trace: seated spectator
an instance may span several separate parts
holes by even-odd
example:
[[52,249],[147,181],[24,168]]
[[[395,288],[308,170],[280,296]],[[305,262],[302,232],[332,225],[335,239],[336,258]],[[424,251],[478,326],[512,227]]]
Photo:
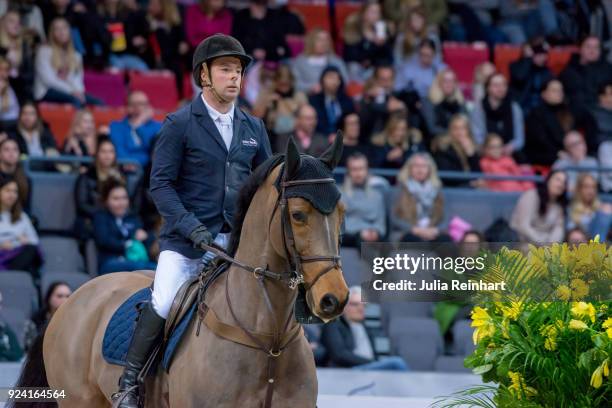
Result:
[[593,140],[598,146],[601,142],[612,141],[612,81],[610,81],[601,85],[598,92],[598,104],[590,110],[590,115],[592,119],[592,123],[594,128],[591,132],[593,134],[589,139]]
[[563,241],[566,242],[571,246],[577,247],[581,244],[585,244],[588,243],[589,239],[586,234],[582,229],[578,228],[575,228],[568,230]]
[[313,353],[315,364],[318,367],[325,366],[327,362],[327,352],[324,346],[320,342],[320,333],[321,331],[319,325],[307,324],[303,324],[304,334]]
[[490,133],[495,133],[502,137],[504,144],[504,154],[509,155],[522,149],[525,141],[523,118],[523,114],[520,107],[517,103],[512,101],[508,92],[508,87],[506,78],[501,73],[495,73],[488,78],[485,84],[485,95],[480,103],[476,103],[470,118],[474,140],[477,145],[482,145],[486,136]]
[[380,4],[374,0],[364,1],[359,11],[347,17],[344,24],[342,37],[344,41],[343,58],[348,64],[350,81],[363,82],[372,75],[372,68],[377,65],[393,63],[393,34],[391,25],[383,19]]
[[552,2],[548,1],[543,2],[539,1],[509,0],[499,1],[499,20],[497,24],[499,28],[507,37],[512,44],[523,44],[530,38],[552,34],[557,28],[556,20],[554,14],[555,11]]
[[[0,319],[0,340],[0,362],[16,362],[20,361],[24,353],[19,343],[17,335],[14,332],[6,322]],[[2,309],[2,300],[3,302],[2,292],[0,292],[0,312]]]
[[545,182],[535,189],[524,192],[519,199],[511,216],[510,225],[513,230],[517,232],[522,242],[526,242],[536,245],[543,245],[562,241],[564,236],[565,216],[565,210],[567,203],[566,191],[567,177],[563,171],[554,170],[546,177]]
[[268,0],[249,0],[248,7],[240,10],[235,13],[232,25],[232,36],[239,40],[247,53],[253,56],[256,60],[277,61],[290,57],[289,49],[285,37],[287,33],[283,32],[284,27],[277,24],[275,20],[276,14],[273,9],[267,8]]
[[496,66],[492,63],[487,61],[482,63],[477,66],[474,71],[474,77],[472,85],[472,99],[475,104],[479,104],[485,96],[486,92],[486,85],[487,79],[493,75],[496,71]]
[[[559,157],[554,163],[552,168],[565,171],[568,178],[568,183],[567,187],[570,195],[574,192],[578,176],[578,172],[575,168],[584,168],[586,172],[588,170],[596,181],[598,178],[598,173],[596,170],[599,166],[596,159],[587,155],[587,147],[584,138],[580,132],[574,130],[567,133],[563,140],[564,150],[559,152]],[[573,170],[565,170],[569,168],[574,168]]]
[[572,57],[560,76],[562,82],[568,98],[567,98],[574,113],[580,115],[585,109],[597,103],[597,96],[599,87],[603,84],[612,81],[612,65],[602,59],[601,42],[596,36],[587,36],[581,41],[579,53],[572,56]]
[[544,86],[542,93],[542,104],[531,111],[526,120],[526,138],[524,151],[529,163],[550,166],[553,164],[558,157],[558,153],[563,149],[563,141],[565,134],[575,128],[575,123],[574,116],[564,101],[564,93],[563,86],[560,81],[553,79]]
[[[480,161],[480,166],[484,174],[488,174],[504,176],[520,176],[530,174],[519,166],[511,156],[507,156],[503,154],[503,140],[499,135],[493,134],[489,134],[485,140],[484,147],[484,154]],[[527,181],[507,180],[486,180],[486,188],[495,191],[524,191],[534,188],[533,183]]]
[[359,144],[360,132],[360,123],[359,114],[352,112],[342,116],[339,121],[339,130],[341,130],[343,134],[343,147],[342,156],[339,162],[338,166],[345,167],[348,157],[356,153],[360,153],[366,156],[366,157],[370,155],[370,146]]
[[20,106],[17,96],[11,85],[9,80],[10,64],[4,57],[0,57],[0,127],[5,129],[14,126],[18,118]]
[[148,23],[145,14],[142,10],[130,6],[128,2],[113,0],[103,0],[99,2],[97,11],[102,19],[109,36],[111,37],[109,61],[110,65],[118,69],[127,70],[147,71],[149,68],[144,60],[148,51]]
[[38,247],[39,239],[37,234],[27,214],[23,212],[20,202],[18,186],[16,180],[11,177],[1,177],[0,183],[0,270],[18,270],[27,271],[31,273],[34,278],[38,277],[38,269],[42,262]]
[[373,167],[392,168],[398,169],[402,167],[406,161],[413,153],[425,151],[422,134],[418,129],[411,128],[405,114],[401,113],[396,113],[389,117],[389,119],[383,132],[373,136],[370,152]]
[[286,151],[287,143],[290,137],[293,137],[300,152],[306,154],[316,157],[323,153],[329,144],[327,137],[317,132],[316,133],[317,119],[317,114],[315,109],[311,105],[305,104],[298,108],[296,113],[295,130],[291,134],[278,135],[275,146],[275,152],[281,152]]
[[285,64],[280,64],[274,74],[274,79],[272,85],[260,92],[258,97],[253,107],[252,113],[256,116],[263,118],[272,135],[287,134],[293,132],[295,128],[295,114],[300,106],[308,103],[307,97],[303,92],[297,91],[294,85],[295,81],[291,69]]
[[26,102],[21,108],[16,128],[16,130],[8,136],[18,142],[20,153],[32,157],[53,156],[58,155],[55,139],[49,129],[45,127],[35,104],[31,102]]
[[346,66],[343,60],[336,55],[333,46],[332,40],[329,32],[320,28],[314,28],[306,34],[304,51],[291,61],[291,68],[295,77],[297,90],[308,93],[316,93],[321,91],[320,78],[324,68],[329,66],[333,66],[337,68],[341,74],[343,82],[347,83],[349,78]]
[[288,0],[271,0],[269,2],[272,9],[276,15],[275,17],[277,22],[281,27],[282,32],[286,33],[286,35],[304,35],[305,31],[304,24],[302,20],[302,16],[292,11],[288,4]]
[[324,69],[320,79],[321,91],[309,97],[310,104],[314,107],[317,112],[318,121],[316,131],[324,135],[332,135],[338,130],[338,122],[341,116],[355,110],[352,99],[345,92],[344,85],[340,71],[335,66],[329,66]]
[[30,36],[27,36],[25,31],[22,26],[22,22],[20,14],[15,10],[11,9],[4,14],[0,20],[0,54],[8,61],[9,65],[8,80],[11,86],[21,103],[32,99],[33,95],[34,71],[34,52],[35,48]]
[[428,99],[424,99],[423,108],[431,133],[435,136],[445,133],[447,131],[451,118],[458,114],[467,114],[464,97],[459,87],[455,73],[449,69],[443,69],[437,75],[429,90]]
[[205,39],[214,34],[219,33],[230,35],[232,28],[233,16],[230,10],[225,7],[226,0],[200,0],[190,5],[185,9],[185,31],[187,40],[190,46],[194,49]]
[[30,207],[30,182],[20,162],[20,151],[17,142],[13,139],[5,139],[0,144],[0,178],[13,177],[17,183],[20,197],[20,201],[22,208],[28,211]]
[[97,140],[97,145],[95,153],[94,163],[86,172],[79,175],[76,182],[75,193],[75,205],[77,216],[75,223],[75,235],[84,241],[91,236],[93,220],[95,213],[101,209],[102,203],[100,193],[105,182],[110,179],[125,181],[126,179],[124,175],[117,164],[115,147],[111,141],[107,137],[102,137]]
[[[432,144],[432,150],[433,156],[437,165],[440,170],[444,170],[462,172],[480,172],[480,159],[474,139],[471,132],[468,118],[463,115],[456,115],[450,121],[448,134],[436,137]],[[461,183],[449,181],[448,185],[452,184],[456,185]]]
[[383,0],[382,2],[385,16],[397,24],[401,24],[402,20],[408,15],[410,10],[416,9],[421,10],[433,27],[432,28],[437,30],[437,27],[444,22],[448,15],[448,6],[446,0]]
[[397,356],[381,359],[377,357],[372,337],[364,323],[365,317],[365,304],[361,302],[361,287],[354,286],[350,288],[349,300],[341,317],[323,326],[321,337],[321,341],[328,353],[330,365],[340,367],[349,367],[362,370],[388,370],[407,371],[408,367],[404,360]]
[[35,42],[45,41],[45,33],[42,14],[39,6],[33,3],[41,3],[34,0],[0,0],[0,15],[3,15],[9,11],[16,9],[19,13],[24,29],[24,34],[34,38]]
[[51,318],[57,310],[68,298],[72,294],[72,290],[67,283],[60,281],[56,281],[51,284],[47,290],[42,307],[33,314],[27,323],[24,342],[26,351],[30,348],[38,335],[44,331]]
[[34,85],[34,96],[37,100],[60,103],[68,103],[80,108],[87,104],[101,105],[103,103],[98,99],[85,93],[83,61],[81,56],[75,49],[71,37],[69,25],[65,19],[59,18],[51,23],[49,31],[49,45],[41,45],[37,52],[35,63],[36,75]]
[[425,153],[416,153],[407,161],[398,174],[398,183],[400,187],[400,195],[394,207],[393,214],[394,228],[402,233],[400,242],[450,242],[450,237],[443,232],[444,214],[444,201],[441,182],[437,174],[436,166],[429,154]]
[[151,150],[156,136],[161,127],[161,123],[153,119],[153,109],[150,104],[147,95],[141,91],[133,91],[128,95],[127,102],[127,115],[123,120],[112,122],[110,126],[110,136],[116,148],[118,159],[127,159],[137,161],[144,168],[148,165],[151,159]]
[[97,132],[93,115],[91,111],[87,110],[80,110],[74,114],[71,126],[66,138],[64,146],[63,153],[67,155],[81,156],[93,156],[96,150],[97,140]]
[[174,73],[177,86],[180,94],[182,90],[184,68],[190,66],[189,54],[190,46],[186,41],[179,10],[174,0],[150,0],[147,9],[147,20],[149,25],[149,29],[147,53],[145,54],[147,66],[157,69],[168,69]]
[[599,200],[597,189],[597,179],[588,173],[581,173],[578,177],[574,194],[568,210],[567,229],[577,228],[588,233],[588,236],[592,238],[598,235],[603,243],[612,229],[612,205],[609,203],[604,203]]
[[383,192],[375,186],[381,184],[381,179],[369,174],[367,157],[360,153],[355,153],[347,159],[347,172],[342,189],[342,200],[345,205],[345,217],[344,222],[345,228],[342,238],[342,246],[361,248],[361,242],[379,242],[386,236],[386,223],[385,198]]
[[520,105],[525,115],[540,104],[541,100],[541,94],[544,85],[548,83],[554,76],[547,65],[549,48],[548,44],[542,39],[538,38],[523,46],[521,58],[510,65],[510,82],[511,92]]
[[[406,16],[404,20],[399,22],[400,26],[404,26],[402,30],[397,36],[395,40],[394,55],[394,61],[401,64],[410,60],[417,54],[419,45],[425,40],[428,39],[434,42],[435,48],[438,52],[435,58],[438,62],[442,62],[440,54],[441,48],[440,40],[435,30],[428,25],[428,17],[423,6],[417,6],[408,10],[404,15]],[[400,13],[394,13],[399,17]]]
[[139,217],[130,213],[130,204],[127,190],[123,184],[111,179],[102,186],[101,198],[105,208],[96,212],[94,216],[94,236],[98,252],[100,274],[122,271],[147,270],[156,268],[155,263],[149,260],[148,247],[151,243],[149,235],[143,228]]
[[427,98],[429,90],[437,75],[445,66],[442,62],[436,60],[436,48],[435,44],[432,40],[426,39],[419,44],[417,53],[410,60],[396,64],[396,76],[394,88],[398,91],[402,91],[411,90],[416,92],[422,100]]

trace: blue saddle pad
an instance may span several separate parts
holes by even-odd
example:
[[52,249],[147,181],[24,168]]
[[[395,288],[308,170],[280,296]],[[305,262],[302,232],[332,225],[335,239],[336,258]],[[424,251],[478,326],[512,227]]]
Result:
[[[108,363],[120,365],[125,365],[125,361],[128,349],[135,329],[138,312],[137,305],[142,302],[150,302],[152,293],[150,288],[143,288],[132,295],[115,311],[105,331],[102,347],[102,353],[104,358]],[[176,327],[164,348],[164,354],[162,362],[164,369],[168,370],[173,355],[179,345],[188,325],[195,313],[197,304],[194,304]]]

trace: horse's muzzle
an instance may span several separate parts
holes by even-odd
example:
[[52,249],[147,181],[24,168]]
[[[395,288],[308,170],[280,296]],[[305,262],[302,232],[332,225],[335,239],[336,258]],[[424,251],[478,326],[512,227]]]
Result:
[[344,301],[340,302],[336,296],[330,293],[327,293],[321,298],[320,303],[320,309],[325,318],[333,318],[341,313],[346,303],[346,298]]

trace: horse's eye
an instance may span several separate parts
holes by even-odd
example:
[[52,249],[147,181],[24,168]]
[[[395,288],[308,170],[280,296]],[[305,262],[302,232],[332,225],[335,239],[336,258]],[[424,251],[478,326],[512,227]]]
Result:
[[297,211],[292,213],[292,217],[295,221],[303,223],[306,222],[307,218],[306,214],[300,211]]

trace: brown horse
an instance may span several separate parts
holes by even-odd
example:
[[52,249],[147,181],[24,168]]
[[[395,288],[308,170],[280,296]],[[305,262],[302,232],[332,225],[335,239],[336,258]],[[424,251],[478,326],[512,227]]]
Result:
[[[298,335],[283,349],[261,351],[218,336],[203,323],[198,334],[198,319],[193,319],[167,373],[160,367],[146,382],[146,407],[214,408],[257,407],[316,407],[317,381],[312,351],[292,315],[298,291],[284,279],[265,279],[261,271],[278,272],[300,270],[308,305],[314,315],[326,322],[340,314],[348,297],[348,290],[338,262],[338,243],[343,214],[343,204],[335,198],[331,213],[325,214],[317,209],[315,200],[329,198],[290,195],[283,204],[282,196],[289,187],[318,185],[326,180],[302,180],[303,169],[316,162],[325,165],[329,175],[341,156],[343,138],[339,133],[334,143],[319,159],[300,155],[291,140],[284,156],[275,156],[257,168],[241,190],[233,233],[228,251],[239,263],[260,268],[254,274],[234,264],[212,284],[206,293],[205,303],[220,321],[237,329],[244,328],[253,336],[292,331]],[[138,273],[115,273],[95,278],[76,291],[54,315],[45,333],[43,349],[46,377],[51,388],[65,390],[66,398],[57,401],[61,408],[89,408],[108,407],[122,371],[122,366],[108,364],[101,355],[101,345],[106,326],[117,307],[134,292],[151,284],[153,273],[142,271]],[[44,379],[36,385],[20,381],[19,386],[44,386]],[[293,249],[298,262],[295,266],[290,260]],[[28,377],[25,372],[32,362],[27,362],[22,378]],[[279,174],[283,181],[279,190]],[[275,363],[269,373],[271,359]],[[327,186],[336,190],[334,183]]]

